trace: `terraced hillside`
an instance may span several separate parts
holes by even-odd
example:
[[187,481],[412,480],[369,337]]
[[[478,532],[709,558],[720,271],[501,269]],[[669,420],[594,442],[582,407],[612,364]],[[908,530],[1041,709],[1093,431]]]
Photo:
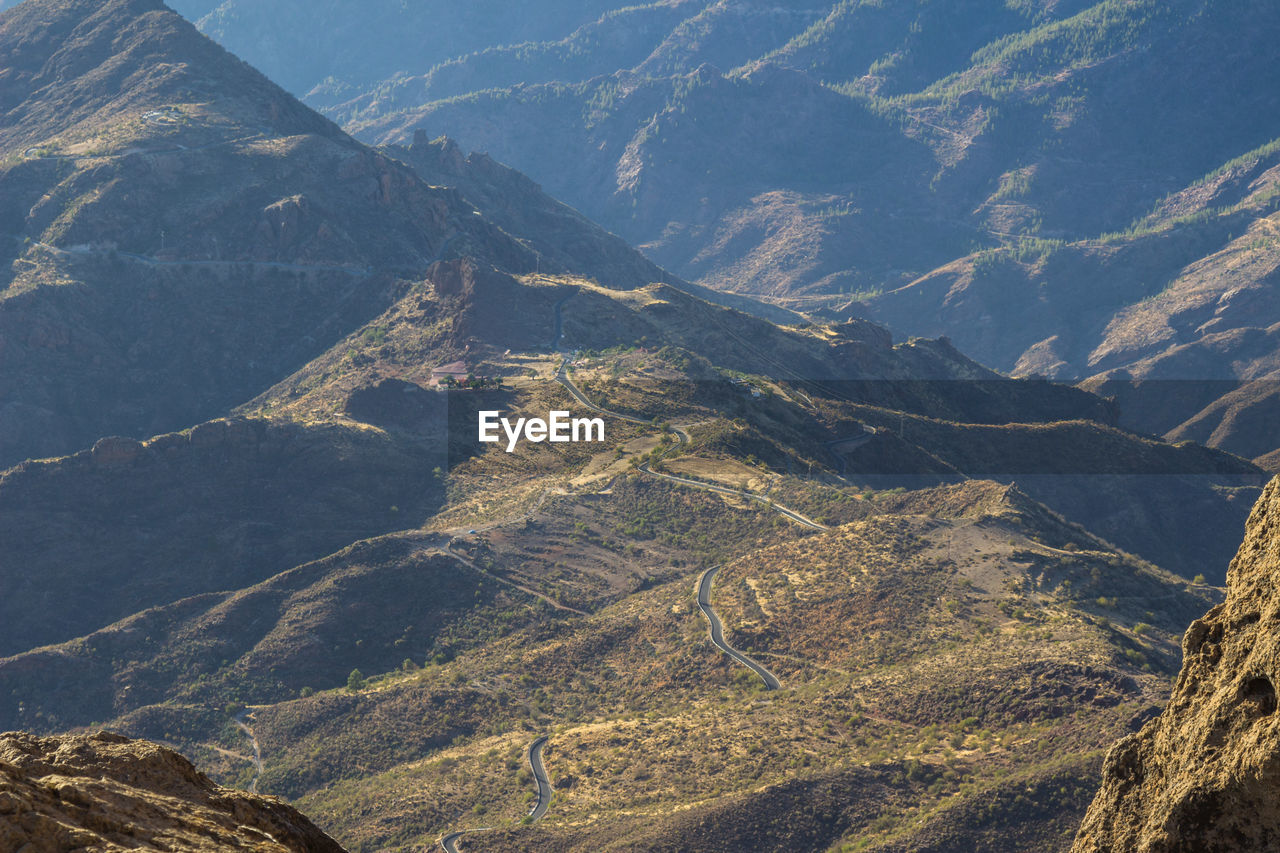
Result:
[[[1177,637],[1189,618],[1214,603],[1241,524],[1266,475],[1244,458],[1191,443],[1172,444],[1125,429],[1113,402],[1080,388],[993,373],[942,338],[904,341],[866,320],[817,321],[714,302],[510,170],[436,140],[376,151],[351,138],[214,44],[156,0],[30,0],[0,15],[0,58],[7,69],[0,167],[11,246],[0,304],[0,580],[0,728],[51,734],[107,728],[181,750],[217,782],[287,798],[349,850],[422,849],[442,842],[470,850],[1065,849],[1093,792],[1104,746],[1154,713],[1178,664]],[[562,411],[602,420],[604,440],[481,442],[478,417],[494,410],[514,420]]]

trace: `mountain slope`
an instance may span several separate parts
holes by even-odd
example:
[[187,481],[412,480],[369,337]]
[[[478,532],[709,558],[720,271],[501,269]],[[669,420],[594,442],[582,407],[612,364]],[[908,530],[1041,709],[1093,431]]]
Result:
[[516,7],[490,0],[460,5],[439,0],[413,4],[384,0],[357,3],[353,0],[327,0],[321,5],[303,2],[287,2],[269,5],[233,0],[218,3],[202,0],[178,11],[200,22],[202,29],[240,55],[268,59],[257,66],[295,92],[303,93],[331,77],[345,86],[371,85],[408,69],[430,67],[459,53],[488,47],[557,38],[611,10],[630,5],[620,0],[555,1]]
[[[1125,227],[1169,192],[1277,135],[1268,118],[1273,96],[1264,84],[1267,47],[1278,22],[1266,4],[1072,2],[1007,4],[989,2],[781,4],[725,0],[715,3],[661,3],[612,13],[562,39],[467,52],[471,29],[446,21],[463,46],[450,61],[403,55],[402,74],[343,102],[336,80],[312,100],[370,138],[405,142],[414,126],[449,135],[516,166],[684,276],[725,289],[789,297],[811,288],[823,294],[868,290],[924,272],[975,243],[999,243],[1019,234],[1078,238]],[[813,161],[829,128],[858,132],[857,108],[869,104],[892,120],[883,137],[853,145],[898,163],[891,198],[875,206],[867,175]],[[287,3],[262,4],[263,27],[276,30],[291,18]],[[752,177],[734,198],[707,193],[733,174]],[[1211,91],[1214,114],[1183,108],[1196,93]],[[840,91],[811,117],[795,106]],[[726,155],[706,156],[702,136],[723,139]],[[407,16],[377,24],[389,34],[415,25]],[[777,86],[784,69],[804,83]],[[739,116],[752,117],[740,135],[732,131]],[[233,30],[209,30],[229,44]],[[923,163],[911,160],[916,148],[928,149]],[[770,169],[758,175],[755,160],[766,159]],[[742,85],[755,77],[772,85]],[[683,193],[655,195],[676,185]]]
[[923,334],[953,334],[958,345],[988,362],[1017,373],[1038,373],[1062,380],[1085,379],[1086,387],[1115,398],[1126,424],[1178,440],[1194,438],[1255,458],[1271,451],[1275,443],[1264,427],[1275,378],[1274,328],[1280,321],[1272,295],[1275,267],[1276,147],[1271,143],[1228,164],[1167,199],[1129,230],[1094,240],[1015,251],[986,252],[945,267],[851,311]]
[[[585,619],[530,628],[419,672],[397,673],[356,698],[328,697],[361,708],[359,726],[331,747],[319,696],[255,709],[259,737],[269,744],[270,783],[283,785],[360,849],[413,841],[449,826],[499,826],[500,831],[468,837],[467,845],[482,850],[736,849],[749,827],[760,850],[839,842],[847,833],[889,841],[954,795],[988,801],[994,766],[1017,766],[1037,777],[1062,773],[1050,755],[1097,750],[1096,732],[1121,728],[1145,706],[1145,685],[1164,683],[1141,670],[1163,671],[1177,656],[1161,632],[1138,628],[1139,645],[1129,646],[1129,620],[1146,618],[1147,601],[1163,602],[1155,620],[1186,618],[1196,604],[1160,579],[1078,541],[1072,558],[1029,543],[1025,536],[1067,536],[1052,547],[1071,545],[1070,532],[1015,493],[976,482],[947,496],[960,517],[949,521],[912,515],[926,495],[871,502],[862,521],[752,551],[731,562],[715,585],[714,602],[734,643],[769,663],[784,687],[763,696],[751,675],[713,651],[691,594],[696,572],[627,597]],[[497,702],[483,726],[426,760],[397,759],[385,745],[362,747],[379,728],[417,725],[428,692],[488,690]],[[505,818],[518,819],[521,791],[510,756],[537,732],[551,732],[547,763],[556,787],[552,814],[533,829],[500,830]],[[995,809],[1020,834],[1084,805],[1078,791],[1017,812]],[[374,777],[321,788],[306,780],[331,761],[351,762],[350,750],[386,767]],[[1084,788],[1097,763],[1085,763],[1051,790]],[[1007,731],[1009,744],[1034,732],[1038,750],[1003,750],[996,745]],[[1115,621],[1094,620],[1097,593],[1109,588],[1121,598],[1097,611]],[[453,824],[452,814],[479,802],[485,810]],[[389,797],[399,806],[371,817],[371,806]],[[946,561],[949,546],[958,569],[938,571],[931,560]],[[430,719],[460,719],[450,702]],[[522,534],[515,526],[494,532],[507,541]],[[1076,724],[1063,728],[1062,714],[1077,713]],[[845,629],[854,613],[863,630]],[[1058,642],[1041,642],[1046,629]]]
[[[0,27],[0,53],[6,69],[6,86],[0,108],[6,117],[0,135],[0,150],[7,152],[58,137],[82,139],[127,115],[141,113],[182,92],[191,103],[218,98],[220,114],[238,119],[244,128],[256,122],[270,125],[280,136],[312,133],[340,136],[340,132],[213,43],[199,37],[193,29],[158,0],[116,0],[98,5],[69,0],[58,3],[23,3],[7,13]],[[189,56],[189,64],[157,69],[150,64],[177,49]]]
[[[496,90],[428,104],[421,108],[359,122],[361,136],[385,142],[403,141],[417,127],[456,137],[463,146],[484,151],[533,175],[544,185],[681,274],[722,290],[779,295],[789,282],[816,280],[815,270],[849,266],[853,255],[870,252],[867,265],[908,265],[907,252],[929,252],[938,262],[969,245],[969,229],[922,215],[933,160],[926,146],[902,137],[894,121],[878,114],[862,101],[835,93],[798,73],[769,65],[742,76],[725,76],[713,66],[704,65],[675,76],[652,78],[618,75],[568,85],[552,84]],[[892,212],[909,218],[909,226],[937,240],[915,239],[908,248],[893,236],[875,232],[877,219]],[[769,254],[765,237],[781,228],[787,213],[794,211],[800,231],[786,234],[785,247]],[[755,257],[760,280],[753,283],[751,271],[729,267]],[[842,255],[830,263],[822,256],[836,252]]]
[[401,273],[423,268],[448,251],[481,253],[519,269],[532,256],[451,192],[428,187],[407,168],[364,148],[201,35],[157,1],[104,3],[24,3],[0,16],[0,48],[14,81],[6,91],[0,184],[7,199],[0,228],[7,274],[0,295],[5,380],[0,380],[0,461],[67,453],[114,432],[143,437],[214,417],[300,366],[353,326],[360,325],[401,287]]
[[[73,638],[142,610],[195,594],[248,586],[298,563],[324,556],[348,543],[433,513],[443,497],[430,472],[446,462],[444,451],[349,427],[311,427],[258,420],[202,423],[187,434],[168,434],[143,443],[121,438],[102,439],[89,451],[47,463],[25,463],[0,475],[0,501],[6,545],[0,564],[8,578],[0,650],[3,655]],[[436,418],[434,441],[446,430],[442,418]],[[46,618],[49,608],[56,608],[58,619]]]
[[572,270],[595,277],[615,287],[636,287],[673,277],[647,260],[619,238],[598,227],[576,211],[543,193],[540,187],[525,176],[481,154],[464,155],[457,143],[444,137],[429,142],[424,134],[416,134],[410,147],[390,146],[382,150],[413,168],[429,185],[455,188],[484,215],[508,233],[518,237],[537,254],[536,271]]

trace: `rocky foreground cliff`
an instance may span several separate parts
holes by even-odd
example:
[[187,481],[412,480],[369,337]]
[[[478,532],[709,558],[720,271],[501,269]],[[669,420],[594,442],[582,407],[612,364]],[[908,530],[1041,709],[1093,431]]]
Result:
[[1277,714],[1276,678],[1280,678],[1280,586],[1280,481],[1273,480],[1251,513],[1244,541],[1228,572],[1228,598],[1191,625],[1183,641],[1184,663],[1171,700],[1162,715],[1116,745],[1106,757],[1102,787],[1083,822],[1073,849],[1074,853],[1174,853],[1278,850],[1280,845],[1280,720]]
[[18,733],[0,734],[0,851],[51,853],[68,850],[117,851],[139,848],[174,851],[250,850],[259,853],[343,853],[343,849],[299,812],[275,799],[220,788],[195,769],[183,756],[155,744],[105,733],[89,736],[39,737]]

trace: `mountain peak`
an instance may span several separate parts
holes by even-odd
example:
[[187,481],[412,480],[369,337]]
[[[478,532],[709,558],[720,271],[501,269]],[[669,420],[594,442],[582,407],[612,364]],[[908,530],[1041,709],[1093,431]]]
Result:
[[0,15],[0,150],[39,145],[70,145],[93,137],[102,142],[136,136],[140,122],[145,130],[182,125],[181,104],[202,104],[205,120],[230,128],[268,129],[282,136],[308,132],[339,136],[342,132],[243,62],[200,34],[194,27],[158,0],[29,0]]

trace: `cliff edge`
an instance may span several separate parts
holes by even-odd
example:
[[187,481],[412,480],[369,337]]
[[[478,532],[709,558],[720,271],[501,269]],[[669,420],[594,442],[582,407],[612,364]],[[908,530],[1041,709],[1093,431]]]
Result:
[[343,849],[299,812],[272,798],[219,788],[180,755],[155,744],[105,733],[88,736],[38,737],[21,733],[0,734],[0,850],[54,853],[71,850],[122,851],[140,848],[174,851],[205,851],[246,850],[263,853],[343,853]]
[[1280,481],[1273,479],[1252,511],[1243,543],[1229,569],[1227,599],[1191,625],[1183,640],[1184,663],[1171,699],[1163,714],[1111,748],[1104,765],[1102,785],[1079,830],[1072,853],[1203,853],[1280,850],[1280,719],[1275,685],[1280,677],[1280,527]]

